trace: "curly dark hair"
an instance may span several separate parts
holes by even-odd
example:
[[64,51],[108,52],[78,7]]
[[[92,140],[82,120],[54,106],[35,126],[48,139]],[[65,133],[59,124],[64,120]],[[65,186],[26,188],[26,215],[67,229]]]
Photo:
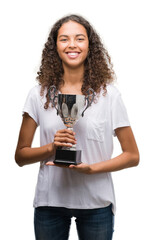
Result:
[[81,90],[84,95],[85,95],[88,88],[92,88],[96,93],[100,93],[101,87],[103,87],[105,96],[106,92],[106,85],[114,81],[115,75],[111,61],[111,59],[107,51],[102,43],[100,38],[94,29],[86,19],[81,16],[77,15],[69,15],[62,18],[55,23],[52,28],[42,53],[42,59],[40,68],[38,74],[37,78],[36,78],[41,86],[41,95],[43,95],[46,88],[47,92],[46,96],[47,100],[44,107],[47,109],[49,105],[50,100],[48,94],[48,90],[51,85],[55,85],[58,90],[60,86],[63,82],[63,75],[64,71],[63,69],[62,62],[57,52],[56,44],[57,40],[58,32],[61,26],[65,23],[69,21],[74,21],[82,25],[86,29],[88,37],[89,43],[89,51],[86,59],[84,63],[85,68],[84,69],[83,84]]

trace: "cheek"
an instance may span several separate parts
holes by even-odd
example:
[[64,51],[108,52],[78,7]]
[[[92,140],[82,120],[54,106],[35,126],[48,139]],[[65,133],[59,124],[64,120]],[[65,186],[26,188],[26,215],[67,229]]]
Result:
[[89,51],[88,45],[87,47],[86,45],[83,49],[84,55],[87,56]]
[[61,58],[63,51],[63,49],[59,46],[57,46],[57,52],[60,58]]
[[81,48],[83,49],[81,50],[85,52],[85,54],[88,54],[89,48],[89,44],[84,44]]
[[59,50],[61,49],[57,48],[57,52],[60,57],[60,55],[61,51]]
[[64,48],[64,44],[62,44],[58,42],[57,45],[57,52],[61,52]]
[[67,44],[62,44],[64,45],[57,45],[57,52],[60,57],[63,56],[64,58],[64,54],[66,47],[67,49]]

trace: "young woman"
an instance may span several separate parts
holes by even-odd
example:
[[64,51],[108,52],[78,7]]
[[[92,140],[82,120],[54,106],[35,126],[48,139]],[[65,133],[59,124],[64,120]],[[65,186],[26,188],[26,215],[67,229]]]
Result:
[[[113,229],[113,217],[115,213],[115,201],[114,190],[110,173],[116,171],[126,168],[137,166],[139,162],[139,155],[136,143],[130,126],[125,107],[122,101],[119,91],[113,86],[114,74],[110,58],[99,37],[87,20],[80,16],[74,15],[69,15],[56,22],[50,33],[42,54],[42,62],[37,78],[40,84],[34,87],[30,92],[28,96],[23,110],[24,114],[15,156],[16,161],[19,166],[40,162],[40,168],[34,202],[35,213],[34,218],[36,240],[63,240],[68,239],[71,220],[72,216],[76,217],[76,223],[79,239],[86,240],[108,240],[112,239]],[[95,98],[93,103],[85,112],[84,117],[80,119],[74,127],[74,131],[66,129],[61,119],[57,116],[55,108],[51,106],[48,91],[51,85],[55,85],[59,92],[66,94],[78,94],[85,95],[90,86],[95,92]],[[77,148],[82,149],[82,163],[78,165],[63,166],[53,164],[56,147],[71,146],[77,143]],[[113,135],[117,136],[122,148],[122,152],[119,156],[112,158],[113,143],[112,139]],[[40,126],[40,147],[36,148],[32,148],[31,146],[35,131],[38,126]]]

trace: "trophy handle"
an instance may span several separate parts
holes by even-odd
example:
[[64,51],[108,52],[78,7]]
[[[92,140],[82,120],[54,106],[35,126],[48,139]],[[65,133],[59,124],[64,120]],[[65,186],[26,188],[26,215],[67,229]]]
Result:
[[[92,103],[94,99],[95,94],[93,89],[91,88],[90,87],[87,91],[87,96],[85,96],[86,102],[87,100],[87,105],[85,109],[83,111],[81,115],[83,118],[84,114],[84,113],[87,109]],[[92,92],[91,94],[89,93]]]
[[48,95],[51,102],[53,106],[53,108],[54,106],[57,111],[57,116],[58,114],[58,108],[56,106],[56,99],[58,99],[58,95],[56,94],[57,90],[55,86],[53,85],[49,88],[48,93]]

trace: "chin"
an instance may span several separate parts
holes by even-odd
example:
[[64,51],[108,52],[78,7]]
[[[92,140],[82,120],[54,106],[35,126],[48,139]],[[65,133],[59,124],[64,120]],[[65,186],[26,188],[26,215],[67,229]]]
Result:
[[69,63],[71,62],[67,63],[69,62],[64,62],[63,65],[63,67],[67,66],[65,67],[75,69],[77,68],[84,67],[84,61],[83,61],[79,63],[75,62]]

